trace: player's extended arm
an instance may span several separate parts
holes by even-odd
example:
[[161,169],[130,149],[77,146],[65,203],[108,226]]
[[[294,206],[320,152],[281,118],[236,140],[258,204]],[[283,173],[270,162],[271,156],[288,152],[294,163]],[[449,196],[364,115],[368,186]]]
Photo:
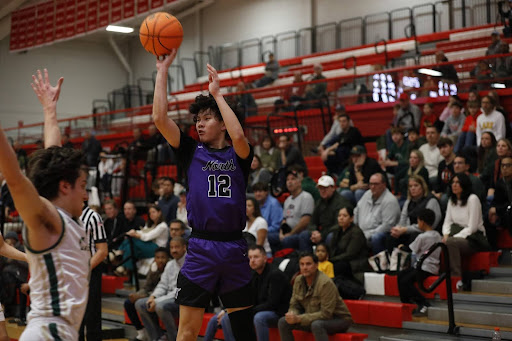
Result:
[[26,254],[20,251],[4,242],[4,238],[0,236],[0,255],[9,258],[27,262],[27,259]]
[[21,216],[29,229],[40,230],[41,226],[56,228],[55,233],[60,233],[60,228],[61,224],[59,215],[54,207],[47,199],[40,197],[36,189],[27,177],[21,171],[16,156],[3,131],[0,124],[0,170],[3,174],[8,185],[16,207]]
[[243,129],[237,117],[220,92],[220,83],[217,70],[207,63],[207,67],[209,75],[209,92],[214,98],[219,108],[225,125],[233,144],[236,153],[240,158],[245,159],[249,156],[250,148],[245,136]]
[[62,83],[64,79],[60,77],[56,86],[51,86],[47,70],[45,67],[44,72],[44,79],[41,70],[37,70],[37,77],[32,75],[33,82],[31,85],[39,100],[43,108],[44,114],[44,147],[48,148],[52,146],[61,146],[61,135],[57,120],[56,105],[59,98]]
[[157,65],[157,74],[155,83],[153,107],[152,117],[156,126],[169,143],[173,148],[178,148],[180,144],[180,130],[174,121],[167,116],[168,109],[167,90],[167,80],[168,70],[176,55],[178,49],[173,49],[170,55],[165,55],[163,60],[161,60],[157,57],[156,67]]

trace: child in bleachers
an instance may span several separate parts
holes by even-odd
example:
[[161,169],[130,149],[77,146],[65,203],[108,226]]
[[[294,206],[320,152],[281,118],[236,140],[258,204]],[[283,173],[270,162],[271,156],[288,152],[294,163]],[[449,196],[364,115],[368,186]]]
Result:
[[462,114],[463,107],[461,102],[455,101],[450,105],[451,112],[450,116],[446,119],[445,124],[441,133],[441,136],[450,138],[453,142],[455,144],[462,130],[463,125],[464,127],[465,117],[463,113]]
[[421,118],[420,124],[419,133],[422,136],[426,136],[426,128],[430,126],[434,125],[435,122],[438,121],[439,117],[433,110],[433,104],[432,102],[428,102],[424,104],[423,109],[423,114]]
[[454,149],[455,153],[462,151],[465,147],[476,146],[476,121],[477,117],[481,114],[479,102],[475,101],[469,101],[467,104],[467,108],[468,114],[464,122],[461,133],[458,139]]
[[[415,286],[415,282],[421,281],[430,276],[437,275],[439,271],[440,257],[440,247],[423,262],[421,269],[418,269],[415,263],[414,267],[398,272],[398,283],[400,298],[403,303],[416,303],[419,307],[412,313],[416,316],[425,316],[427,312],[429,304],[425,297],[421,294]],[[417,219],[418,227],[422,232],[409,246],[400,245],[399,248],[406,251],[411,251],[418,257],[425,253],[435,244],[442,241],[442,237],[437,231],[433,230],[432,226],[435,220],[435,214],[432,210],[425,208],[418,213]]]
[[324,243],[320,243],[316,245],[315,253],[318,258],[319,263],[318,264],[318,269],[324,273],[330,278],[334,278],[334,270],[333,265],[334,264],[329,261],[329,251],[326,244]]

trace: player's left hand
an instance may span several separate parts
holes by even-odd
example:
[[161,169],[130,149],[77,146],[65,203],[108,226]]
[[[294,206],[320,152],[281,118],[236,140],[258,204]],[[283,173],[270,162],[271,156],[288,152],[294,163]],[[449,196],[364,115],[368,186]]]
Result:
[[34,74],[32,77],[33,81],[31,85],[39,100],[43,107],[44,108],[51,107],[55,107],[60,95],[61,88],[64,78],[60,77],[58,81],[56,86],[51,86],[49,79],[48,72],[46,68],[44,70],[44,78],[41,70],[37,70],[37,78]]
[[209,64],[207,64],[207,68],[209,75],[209,91],[211,95],[215,97],[216,96],[220,94],[220,80],[217,71],[214,67]]

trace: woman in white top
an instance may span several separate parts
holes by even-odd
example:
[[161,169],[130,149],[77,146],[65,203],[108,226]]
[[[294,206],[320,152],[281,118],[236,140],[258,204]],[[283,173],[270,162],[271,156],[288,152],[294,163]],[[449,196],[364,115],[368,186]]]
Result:
[[449,250],[451,275],[460,277],[462,273],[461,258],[469,256],[484,249],[486,241],[485,230],[483,223],[481,204],[478,196],[472,193],[472,186],[470,178],[465,173],[458,173],[452,178],[451,187],[451,196],[447,208],[445,220],[442,228],[443,240]]
[[271,257],[272,254],[269,242],[267,237],[268,231],[268,225],[265,219],[261,215],[259,204],[254,198],[248,198],[246,202],[246,212],[247,220],[245,230],[243,231],[248,232],[253,235],[256,239],[256,244],[262,246],[265,250],[267,254],[267,257]]

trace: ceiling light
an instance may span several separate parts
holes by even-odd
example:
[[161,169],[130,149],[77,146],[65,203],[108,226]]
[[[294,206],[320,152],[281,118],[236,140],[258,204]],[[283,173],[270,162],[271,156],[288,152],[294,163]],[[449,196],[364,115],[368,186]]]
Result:
[[133,28],[120,26],[110,25],[105,29],[108,31],[122,33],[131,33],[135,30]]
[[426,75],[439,77],[443,75],[441,72],[435,70],[423,68],[422,68],[418,70],[418,73],[424,74]]

